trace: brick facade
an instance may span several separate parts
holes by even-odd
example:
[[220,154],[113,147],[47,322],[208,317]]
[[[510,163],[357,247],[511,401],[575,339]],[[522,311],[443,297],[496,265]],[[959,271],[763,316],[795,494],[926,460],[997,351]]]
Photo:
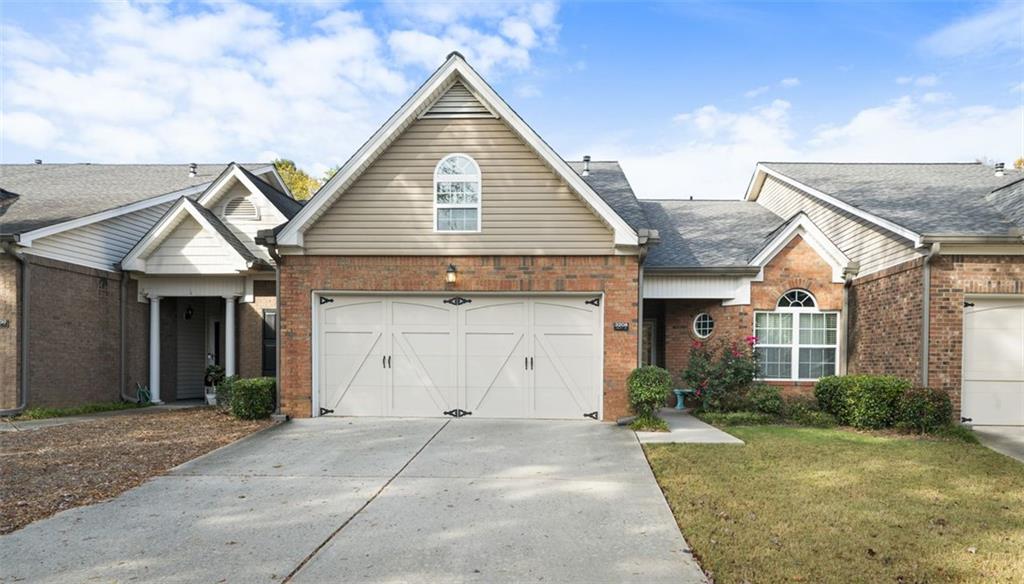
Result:
[[914,260],[852,281],[849,297],[849,330],[848,369],[850,373],[881,374],[894,375],[919,383],[922,329],[923,260]]
[[[850,373],[894,374],[921,384],[923,288],[923,260],[915,260],[854,281],[851,290],[851,340]],[[930,267],[929,386],[945,390],[951,397],[958,418],[960,409],[962,371],[963,303],[967,295],[1024,294],[1024,256],[939,255],[933,259]]]
[[[692,327],[694,316],[706,311],[715,321],[714,331],[707,341],[712,342],[720,341],[741,343],[754,332],[754,311],[774,310],[781,295],[794,288],[807,290],[814,295],[822,311],[841,311],[843,302],[843,284],[832,282],[832,267],[798,235],[765,266],[763,282],[751,282],[751,304],[724,306],[717,300],[664,300],[664,364],[677,380],[688,364],[691,346],[697,339]],[[771,384],[780,386],[785,394],[808,393],[814,383],[774,381]]]
[[[317,290],[430,292],[448,292],[444,280],[445,268],[451,263],[459,267],[459,280],[455,290],[462,292],[604,292],[604,418],[609,421],[628,414],[625,380],[636,365],[637,349],[637,258],[633,256],[478,256],[456,257],[422,256],[286,256],[281,267],[281,372],[281,410],[295,417],[310,417],[312,393],[311,292]],[[613,331],[613,322],[630,322],[629,332]]]
[[276,297],[275,284],[273,280],[254,282],[254,302],[238,304],[238,374],[244,377],[257,377],[263,375],[262,348],[263,326],[263,311],[276,308]]
[[20,264],[14,257],[0,252],[0,321],[6,321],[6,324],[0,325],[0,409],[16,408],[20,384],[19,379],[19,352],[20,336],[19,332],[20,312],[18,300],[18,290],[20,278]]

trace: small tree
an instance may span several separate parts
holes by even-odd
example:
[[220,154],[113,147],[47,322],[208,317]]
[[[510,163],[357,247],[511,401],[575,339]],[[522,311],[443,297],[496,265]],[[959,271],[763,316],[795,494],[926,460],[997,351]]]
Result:
[[630,407],[638,415],[632,426],[634,430],[667,430],[667,424],[657,416],[658,410],[665,404],[671,390],[672,382],[671,375],[667,370],[654,366],[644,366],[633,370],[627,381]]
[[278,159],[272,162],[276,169],[295,198],[301,200],[309,199],[319,188],[322,183],[311,176],[305,171],[297,167],[294,161],[286,159]]

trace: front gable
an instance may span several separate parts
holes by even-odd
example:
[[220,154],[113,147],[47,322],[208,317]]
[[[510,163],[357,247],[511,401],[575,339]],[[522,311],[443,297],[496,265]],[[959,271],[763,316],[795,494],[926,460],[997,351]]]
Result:
[[181,198],[152,229],[127,255],[122,263],[122,269],[156,275],[236,274],[250,270],[259,260],[210,212],[187,198]]
[[[637,233],[486,84],[458,53],[453,53],[439,70],[360,149],[276,237],[283,253],[334,254],[410,254],[431,255],[441,253],[517,254],[608,254],[620,249],[636,254]],[[442,157],[458,153],[473,157],[482,170],[481,229],[479,233],[435,233],[433,218],[433,170]],[[581,210],[591,216],[585,220],[579,216]],[[602,226],[603,234],[595,228],[595,221]]]

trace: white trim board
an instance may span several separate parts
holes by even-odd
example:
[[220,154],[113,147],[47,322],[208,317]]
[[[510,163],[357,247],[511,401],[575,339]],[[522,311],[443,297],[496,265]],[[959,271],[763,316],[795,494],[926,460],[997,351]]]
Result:
[[479,75],[457,52],[449,55],[445,62],[377,131],[310,200],[277,236],[277,243],[283,247],[303,247],[303,234],[406,127],[416,119],[418,114],[457,78],[472,92],[478,96],[482,104],[496,114],[548,164],[613,231],[615,246],[638,246],[638,235],[550,146],[545,143]]
[[826,203],[863,219],[873,224],[910,240],[919,248],[922,244],[922,235],[890,221],[846,203],[835,197],[822,192],[765,166],[759,162],[744,199],[750,201],[756,201],[764,182],[764,175],[771,176],[816,198]]

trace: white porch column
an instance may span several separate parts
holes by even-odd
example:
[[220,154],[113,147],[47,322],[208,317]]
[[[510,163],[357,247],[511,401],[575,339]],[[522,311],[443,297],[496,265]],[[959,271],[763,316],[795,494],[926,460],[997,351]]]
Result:
[[160,296],[149,296],[150,308],[149,362],[149,378],[150,402],[157,404],[161,403],[160,394]]
[[225,296],[225,376],[232,376],[236,374],[236,329],[235,320],[236,296]]

